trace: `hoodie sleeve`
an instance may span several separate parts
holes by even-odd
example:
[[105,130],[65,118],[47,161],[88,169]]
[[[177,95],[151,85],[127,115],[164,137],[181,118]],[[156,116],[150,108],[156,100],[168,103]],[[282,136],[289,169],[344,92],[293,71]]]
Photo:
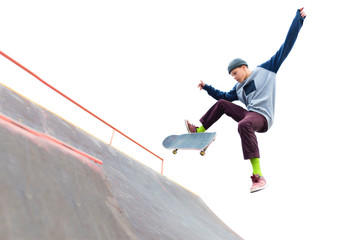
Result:
[[277,52],[271,59],[264,63],[259,66],[275,73],[277,73],[281,65],[288,55],[293,47],[294,44],[297,38],[299,32],[303,24],[305,18],[303,18],[300,14],[300,10],[297,10],[297,12],[295,18],[294,18],[287,35],[285,41],[278,51]]
[[223,99],[231,102],[237,100],[238,100],[238,98],[236,90],[236,86],[231,90],[228,92],[224,92],[216,89],[210,85],[207,85],[207,84],[202,88],[207,91],[207,93],[215,99],[218,100]]

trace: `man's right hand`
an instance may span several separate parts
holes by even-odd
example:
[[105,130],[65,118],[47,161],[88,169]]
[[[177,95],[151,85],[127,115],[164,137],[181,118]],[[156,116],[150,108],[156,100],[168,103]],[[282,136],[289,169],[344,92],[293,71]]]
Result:
[[201,79],[199,85],[198,83],[198,88],[201,90],[204,88],[205,84]]

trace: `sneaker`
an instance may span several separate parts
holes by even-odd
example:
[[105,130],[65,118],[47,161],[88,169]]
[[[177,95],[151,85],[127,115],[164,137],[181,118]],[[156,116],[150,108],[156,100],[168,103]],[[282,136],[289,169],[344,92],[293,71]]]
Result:
[[188,120],[185,120],[185,124],[188,132],[191,133],[197,133],[197,127],[194,126],[196,125],[190,124]]
[[252,180],[252,186],[250,190],[251,193],[256,192],[262,190],[267,187],[267,184],[265,178],[260,176],[259,174],[252,174],[251,178]]

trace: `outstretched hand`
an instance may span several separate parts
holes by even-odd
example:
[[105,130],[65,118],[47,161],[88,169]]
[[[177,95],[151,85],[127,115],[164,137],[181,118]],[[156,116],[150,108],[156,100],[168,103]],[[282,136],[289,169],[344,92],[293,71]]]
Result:
[[302,18],[305,18],[306,16],[306,14],[304,10],[304,7],[303,7],[298,10],[300,10],[300,14]]
[[201,79],[199,85],[198,83],[198,88],[201,90],[204,88],[205,84]]

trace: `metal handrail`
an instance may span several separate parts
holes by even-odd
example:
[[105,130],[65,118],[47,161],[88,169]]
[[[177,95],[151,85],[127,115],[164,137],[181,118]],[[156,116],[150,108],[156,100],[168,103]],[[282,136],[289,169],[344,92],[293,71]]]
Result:
[[145,150],[161,160],[162,161],[161,170],[161,174],[163,174],[163,171],[164,159],[160,157],[159,156],[148,149],[123,133],[116,128],[105,121],[84,107],[79,104],[69,97],[52,86],[28,69],[7,55],[1,51],[0,50],[0,54],[28,73],[34,77],[42,83],[54,91],[74,104],[83,110],[103,123],[112,129],[113,129],[113,132],[112,139],[115,131]]

